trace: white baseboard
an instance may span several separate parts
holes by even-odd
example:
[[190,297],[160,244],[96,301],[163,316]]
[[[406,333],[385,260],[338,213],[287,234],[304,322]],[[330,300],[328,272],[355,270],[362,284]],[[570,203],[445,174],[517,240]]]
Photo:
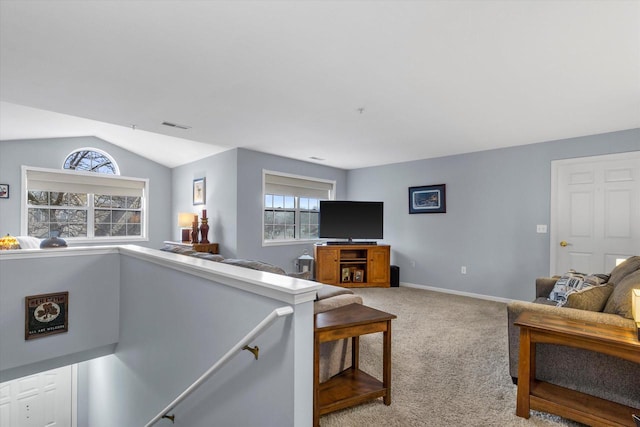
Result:
[[443,288],[435,287],[424,285],[414,284],[405,282],[401,282],[400,285],[402,287],[407,287],[421,289],[444,293],[457,295],[480,299],[506,303],[513,301],[512,299],[498,297],[486,295],[467,292],[459,291]]

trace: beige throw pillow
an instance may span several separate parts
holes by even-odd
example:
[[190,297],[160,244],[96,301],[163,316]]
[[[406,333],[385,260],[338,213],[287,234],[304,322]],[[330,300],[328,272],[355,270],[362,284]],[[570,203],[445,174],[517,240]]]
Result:
[[632,319],[631,306],[631,295],[632,289],[640,288],[640,270],[636,270],[636,271],[625,276],[619,283],[615,284],[613,291],[608,300],[603,311],[607,313],[617,314],[626,318]]

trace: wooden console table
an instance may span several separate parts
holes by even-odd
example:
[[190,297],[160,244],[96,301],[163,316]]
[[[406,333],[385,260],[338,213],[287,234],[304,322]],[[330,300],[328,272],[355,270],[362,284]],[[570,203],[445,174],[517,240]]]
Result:
[[640,364],[640,343],[632,329],[591,322],[579,321],[551,315],[541,315],[530,312],[523,312],[514,323],[520,327],[520,340],[516,415],[525,418],[529,418],[530,409],[551,413],[593,426],[634,426],[632,415],[640,411],[630,407],[545,382],[536,380],[535,371],[536,343],[544,343],[569,346],[599,352],[634,362]]
[[[314,400],[313,423],[314,427],[319,426],[319,417],[325,414],[359,404],[382,396],[385,405],[391,405],[391,320],[396,318],[395,315],[355,303],[324,312],[316,314],[315,318],[314,339]],[[352,337],[352,366],[323,383],[319,383],[319,356],[321,343]],[[382,382],[359,369],[359,336],[383,331],[383,378]]]

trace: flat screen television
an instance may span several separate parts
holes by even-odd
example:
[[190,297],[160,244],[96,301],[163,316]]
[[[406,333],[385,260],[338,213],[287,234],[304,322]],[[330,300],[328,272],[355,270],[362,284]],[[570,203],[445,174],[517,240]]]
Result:
[[357,201],[341,201],[328,200],[320,202],[319,225],[319,238],[327,238],[344,239],[348,242],[352,242],[355,239],[383,239],[383,220],[384,206],[383,202]]

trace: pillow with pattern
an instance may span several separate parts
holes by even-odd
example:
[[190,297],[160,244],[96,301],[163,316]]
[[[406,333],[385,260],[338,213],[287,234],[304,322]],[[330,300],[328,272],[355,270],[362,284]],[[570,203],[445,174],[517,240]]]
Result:
[[[608,282],[608,275],[594,274],[589,275],[571,270],[557,280],[550,294],[548,299],[556,302],[558,307],[565,306],[570,296],[573,295],[572,301],[570,306],[574,308],[588,307],[591,311],[601,311],[613,289],[592,291],[603,286]],[[597,310],[591,308],[597,308]]]

